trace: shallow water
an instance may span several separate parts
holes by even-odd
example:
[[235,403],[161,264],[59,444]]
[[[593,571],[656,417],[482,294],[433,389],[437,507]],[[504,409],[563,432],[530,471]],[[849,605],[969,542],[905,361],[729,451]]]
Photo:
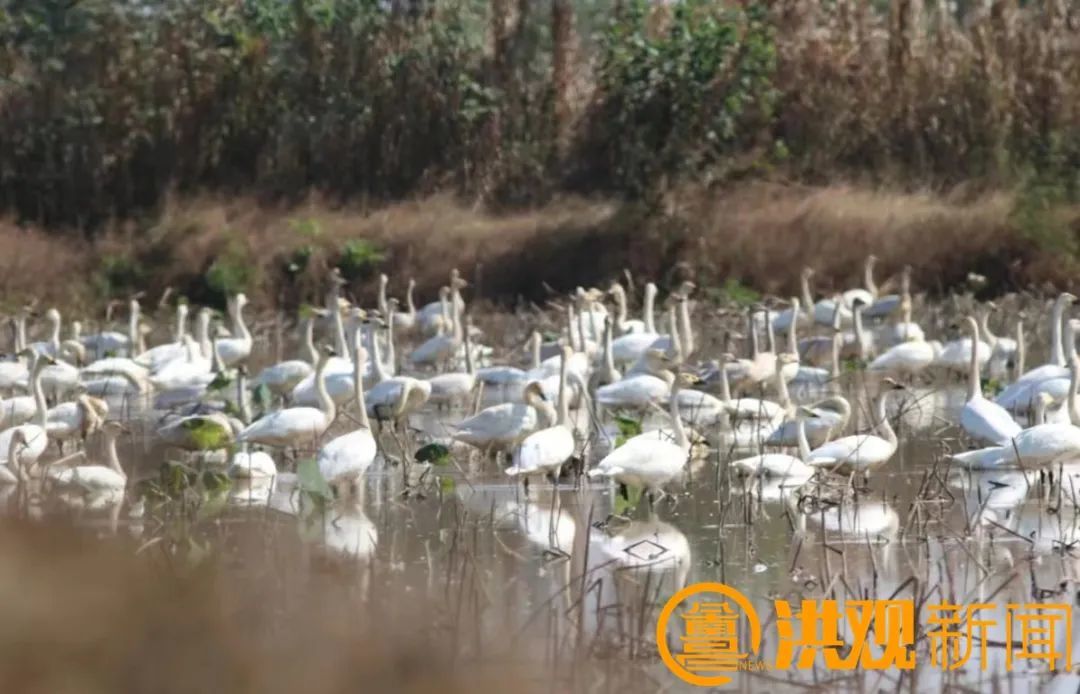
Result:
[[[326,560],[356,562],[368,569],[360,590],[385,597],[380,580],[397,595],[444,601],[456,616],[451,620],[461,657],[507,658],[526,644],[527,657],[552,668],[579,661],[634,663],[645,689],[691,690],[667,671],[656,655],[655,622],[659,607],[681,586],[715,580],[745,593],[766,625],[761,657],[772,663],[777,653],[773,600],[834,599],[844,608],[858,599],[911,599],[921,608],[915,618],[916,667],[909,671],[830,671],[818,656],[812,669],[737,674],[735,686],[748,690],[825,686],[850,691],[952,686],[1037,691],[1054,677],[1041,662],[1007,664],[1006,604],[1076,603],[1080,552],[1080,468],[1060,470],[1055,483],[1021,471],[973,473],[950,470],[942,454],[961,447],[954,421],[964,400],[963,387],[940,380],[912,386],[889,403],[902,445],[894,458],[865,482],[836,476],[805,486],[737,478],[727,463],[744,454],[730,436],[707,431],[711,452],[691,462],[671,498],[628,508],[615,488],[566,475],[558,484],[533,482],[528,494],[489,460],[456,448],[453,464],[435,468],[407,462],[422,443],[447,439],[463,412],[429,409],[412,418],[407,434],[384,433],[379,441],[385,452],[356,496],[321,507],[301,492],[287,467],[276,481],[234,485],[227,491],[197,500],[190,514],[165,504],[133,509],[128,500],[47,499],[30,513],[61,516],[110,534],[130,535],[137,545],[172,534],[178,523],[208,551],[227,554],[234,533],[293,533]],[[926,607],[942,600],[962,605],[988,602],[985,658],[979,648],[965,667],[946,672],[930,663]],[[153,478],[164,461],[179,456],[156,446],[149,432],[161,415],[113,400],[112,406],[136,431],[120,452],[134,479]],[[856,374],[846,374],[838,386],[856,408],[849,432],[869,427],[875,388]],[[10,489],[0,490],[0,502],[10,514],[29,509]],[[792,389],[795,400],[809,403],[825,394],[819,389]],[[644,428],[664,423],[663,416],[650,415]],[[1061,630],[1053,645],[1071,651]],[[589,414],[584,407],[574,413],[585,428]],[[485,393],[485,403],[498,401],[498,393]],[[597,457],[585,446],[585,465]],[[854,639],[846,624],[839,638]],[[335,431],[349,431],[347,416]],[[1068,687],[1068,675],[1060,674],[1057,683]]]

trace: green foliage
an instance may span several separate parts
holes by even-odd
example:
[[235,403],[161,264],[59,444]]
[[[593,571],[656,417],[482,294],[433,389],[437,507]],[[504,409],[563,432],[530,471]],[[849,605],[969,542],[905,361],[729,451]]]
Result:
[[375,244],[365,239],[353,239],[348,241],[343,245],[337,266],[345,279],[349,281],[363,279],[369,276],[384,258],[383,252],[379,250]]
[[183,420],[182,426],[191,442],[198,450],[206,451],[226,449],[232,445],[232,431],[228,428],[215,420],[199,417]]
[[238,244],[230,244],[213,262],[205,273],[205,281],[208,288],[222,300],[228,297],[249,289],[253,284],[255,279],[256,265],[252,262],[244,248]]
[[614,513],[617,515],[626,515],[637,507],[643,496],[643,488],[632,486],[627,486],[625,496],[621,493],[617,493],[614,500]]
[[600,155],[612,169],[608,172],[618,186],[637,191],[646,190],[660,173],[692,173],[719,161],[738,149],[741,139],[770,117],[776,95],[770,83],[776,62],[772,28],[767,21],[763,4],[752,2],[748,8],[734,8],[705,0],[687,0],[674,5],[667,26],[658,28],[652,20],[655,4],[649,0],[626,0],[621,18],[613,19],[599,43],[598,87],[604,99],[595,123],[601,130],[595,134]]
[[332,499],[333,495],[329,485],[323,476],[319,468],[317,460],[313,458],[309,458],[297,462],[297,478],[301,492],[318,501],[327,501]]
[[128,255],[105,255],[102,259],[95,279],[95,283],[100,294],[107,297],[126,296],[131,294],[141,287],[145,277],[143,270],[136,259]]
[[642,426],[640,421],[632,418],[621,416],[615,416],[615,423],[618,428],[618,433],[615,443],[616,448],[622,445],[629,439],[642,433]]
[[446,446],[439,443],[430,443],[418,449],[414,455],[414,458],[417,462],[428,463],[435,466],[447,466],[451,461],[451,450]]
[[719,290],[719,294],[718,298],[721,303],[728,304],[734,304],[741,307],[748,307],[760,301],[761,297],[760,293],[745,285],[739,280],[735,278],[728,278]]

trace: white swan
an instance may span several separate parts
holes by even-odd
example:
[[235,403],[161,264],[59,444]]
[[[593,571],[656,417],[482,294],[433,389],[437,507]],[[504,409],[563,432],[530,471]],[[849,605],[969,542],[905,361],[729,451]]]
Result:
[[452,438],[484,450],[510,450],[542,424],[550,426],[555,422],[557,414],[549,402],[545,400],[543,391],[539,383],[534,381],[528,384],[523,391],[523,403],[503,403],[486,408],[456,425]]
[[[788,479],[794,481],[806,480],[813,476],[816,472],[815,468],[805,463],[798,457],[780,453],[766,453],[730,461],[731,465],[743,474],[752,477],[762,477]],[[798,416],[794,423],[797,433],[796,438],[801,435],[805,437],[805,432],[798,432],[805,427],[806,419],[802,416]]]
[[109,409],[107,402],[85,394],[79,396],[76,401],[62,403],[48,410],[46,417],[46,430],[51,441],[61,442],[79,437],[85,438],[101,427],[108,415]]
[[24,441],[18,459],[28,466],[33,465],[47,449],[48,435],[46,430],[47,418],[46,402],[42,382],[42,375],[52,358],[45,356],[38,356],[35,362],[31,376],[31,388],[35,401],[35,413],[31,422],[0,431],[0,456],[4,456],[0,463],[8,463],[7,457],[10,446],[10,438],[20,431]]
[[318,360],[318,352],[314,345],[313,332],[315,317],[314,313],[310,313],[303,318],[302,331],[302,347],[306,358],[288,360],[276,363],[263,369],[254,380],[253,385],[257,387],[264,384],[274,395],[284,396],[290,393],[300,382],[314,373],[314,365]]
[[264,416],[243,429],[237,437],[238,442],[248,442],[272,446],[296,448],[313,445],[329,427],[336,416],[336,407],[325,388],[324,371],[328,360],[333,354],[333,350],[325,349],[320,356],[316,369],[316,385],[319,396],[319,407],[294,407],[282,409]]
[[[427,381],[406,376],[382,377],[382,372],[378,371],[380,380],[365,393],[366,408],[369,416],[381,420],[392,420],[397,421],[420,409],[426,402],[431,393],[431,384]],[[380,357],[378,342],[370,332],[368,338],[368,346],[373,362],[378,366]]]
[[363,476],[374,460],[377,454],[377,445],[370,426],[364,395],[362,374],[367,357],[366,352],[357,339],[354,354],[354,394],[356,401],[359,419],[359,427],[350,433],[339,436],[326,443],[320,450],[317,456],[317,463],[320,471],[336,498],[353,497],[359,494]]
[[[1071,363],[1071,389],[1068,400],[1070,423],[1040,423],[1022,430],[1010,441],[998,448],[999,456],[995,456],[991,449],[983,449],[978,452],[973,452],[961,462],[988,467],[1018,466],[1025,467],[1052,466],[1080,457],[1080,427],[1074,423],[1080,422],[1080,412],[1076,392],[1080,360],[1074,358]],[[1048,395],[1043,394],[1036,399],[1037,414],[1041,418],[1050,399]]]
[[253,339],[244,319],[243,310],[248,302],[247,297],[242,292],[234,297],[229,306],[232,319],[232,327],[233,337],[216,341],[219,355],[225,367],[231,367],[247,359],[251,354],[253,343]]
[[187,350],[184,341],[186,334],[186,322],[188,311],[187,303],[181,302],[176,306],[176,324],[174,330],[174,342],[158,345],[134,357],[134,361],[152,371],[157,371],[167,363],[187,357]]
[[664,496],[663,486],[680,475],[690,453],[690,443],[683,425],[677,394],[685,375],[673,376],[672,388],[676,391],[670,399],[670,417],[675,437],[675,442],[662,440],[653,435],[643,434],[633,437],[610,453],[588,472],[589,478],[610,478],[621,484],[640,487]]
[[465,372],[458,372],[442,373],[427,379],[430,386],[430,393],[427,400],[433,404],[451,406],[463,403],[475,390],[477,382],[473,359],[473,352],[469,335],[468,325],[464,331],[465,357]]
[[557,418],[553,425],[534,432],[525,437],[514,450],[512,464],[505,472],[512,477],[525,477],[526,490],[529,477],[550,474],[555,480],[559,477],[562,466],[574,455],[576,444],[573,432],[569,424],[568,365],[571,349],[565,345],[563,355],[557,409]]
[[15,428],[8,437],[5,464],[0,464],[0,485],[14,485],[29,481],[23,461],[23,449],[27,447],[26,432],[20,428]]
[[120,434],[126,430],[118,421],[105,422],[102,429],[105,441],[105,465],[95,464],[74,466],[59,470],[48,469],[47,477],[52,487],[61,490],[76,490],[91,494],[122,491],[126,488],[128,478],[121,465],[117,452],[117,440]]
[[1050,318],[1050,343],[1051,353],[1049,362],[1024,373],[996,397],[995,402],[1011,411],[1018,411],[1030,409],[1039,391],[1038,387],[1043,382],[1050,379],[1069,377],[1068,363],[1066,359],[1066,343],[1070,354],[1075,348],[1075,337],[1072,322],[1065,320],[1064,325],[1064,337],[1062,331],[1065,309],[1076,299],[1072,294],[1063,293],[1055,300]]
[[[811,451],[804,435],[799,437],[800,458],[809,465],[832,467],[842,470],[862,471],[866,475],[872,470],[886,463],[896,452],[898,445],[897,437],[887,418],[886,402],[888,393],[902,387],[888,379],[883,382],[884,388],[878,396],[876,410],[878,434],[862,434],[843,437],[819,447]],[[814,416],[812,411],[804,410],[804,414]]]
[[835,434],[844,430],[850,419],[852,408],[847,399],[842,396],[833,396],[808,407],[814,416],[809,418],[801,417],[787,420],[770,434],[765,443],[770,446],[793,447],[798,446],[799,427],[803,427],[805,436],[811,446],[822,446]]
[[[455,304],[452,308],[447,301],[447,297],[451,291],[445,287],[440,292],[440,299],[447,314],[447,319],[445,323],[448,331],[431,337],[415,349],[409,356],[409,361],[413,364],[419,366],[429,366],[447,362],[455,355],[463,337],[459,310]],[[452,296],[457,296],[456,290]]]
[[654,305],[657,292],[656,284],[649,282],[645,288],[643,330],[624,334],[615,339],[612,344],[612,358],[617,365],[625,365],[638,361],[653,344],[659,336],[656,334],[654,323]]
[[[969,365],[967,401],[960,415],[960,425],[968,435],[977,440],[996,445],[1004,445],[1020,432],[1021,428],[1002,406],[985,398],[982,393],[980,370],[980,358],[977,351],[972,350],[969,354]],[[980,345],[978,323],[970,316],[965,319],[971,333],[971,341]]]
[[[529,373],[521,368],[505,365],[498,365],[481,368],[476,370],[477,379],[486,386],[515,386],[527,383],[529,379]],[[542,338],[539,332],[533,331],[528,342],[532,359],[531,368],[535,370],[541,366],[540,352]]]
[[633,409],[644,409],[664,401],[669,397],[673,378],[673,374],[663,366],[669,360],[661,350],[649,350],[644,355],[644,362],[647,372],[623,378],[617,382],[598,388],[595,395],[596,402],[604,407]]
[[417,310],[414,301],[414,292],[416,284],[415,279],[411,278],[408,281],[405,302],[407,311],[403,312],[399,311],[393,311],[391,321],[395,330],[402,334],[407,334],[412,332],[416,328],[417,320]]
[[639,320],[634,320],[628,319],[627,302],[626,292],[620,283],[614,282],[609,289],[608,293],[615,298],[617,311],[614,326],[615,331],[620,335],[647,332],[646,323],[645,319]]

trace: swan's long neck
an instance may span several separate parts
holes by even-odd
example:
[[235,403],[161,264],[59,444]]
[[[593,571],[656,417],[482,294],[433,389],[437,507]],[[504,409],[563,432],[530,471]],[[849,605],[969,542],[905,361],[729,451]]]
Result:
[[684,348],[681,337],[675,308],[673,306],[669,312],[669,328],[671,339],[673,358],[676,363],[682,363],[685,356]]
[[117,432],[106,430],[105,437],[105,444],[106,462],[110,468],[126,479],[127,476],[121,465],[117,450],[117,442],[118,436]]
[[380,383],[388,379],[389,375],[386,371],[382,362],[377,336],[374,327],[368,331],[369,346],[374,372],[376,382]]
[[180,343],[186,335],[186,309],[183,304],[182,304],[177,307],[176,314],[176,321],[174,329],[174,341]]
[[768,351],[771,353],[776,353],[775,331],[772,324],[771,313],[767,308],[765,314],[766,334]]
[[389,367],[390,373],[397,373],[396,354],[396,345],[394,325],[393,319],[387,325],[387,363]]
[[853,311],[853,322],[856,341],[858,348],[859,358],[865,361],[867,358],[867,347],[862,318],[862,307],[858,306]]
[[805,424],[805,420],[801,415],[797,421],[797,441],[799,457],[805,462],[810,458],[811,451],[806,434]]
[[564,350],[560,362],[557,417],[556,426],[567,426],[569,422],[569,402],[567,378],[568,364],[568,356]]
[[541,357],[542,337],[539,332],[535,331],[531,334],[532,357],[532,362],[531,366],[534,370],[540,368],[542,361]]
[[139,332],[139,324],[140,308],[138,302],[133,300],[130,305],[128,329],[128,335],[131,355],[137,351],[140,337]]
[[967,319],[971,330],[971,355],[969,367],[969,378],[967,396],[969,401],[975,398],[982,397],[981,378],[978,356],[978,347],[980,343],[980,336],[977,322],[972,318]]
[[898,445],[898,441],[897,436],[888,419],[887,412],[887,396],[890,391],[885,390],[878,396],[877,409],[877,425],[879,433],[884,439],[888,441],[894,450]]
[[679,298],[679,306],[680,328],[682,343],[682,350],[684,358],[691,356],[695,350],[695,341],[689,311],[689,302],[687,297],[683,296]]
[[335,341],[335,347],[339,354],[347,355],[348,353],[343,322],[341,316],[339,302],[339,290],[336,281],[328,294],[326,307],[329,312],[332,323],[333,336]]
[[1050,360],[1052,364],[1059,366],[1066,366],[1065,356],[1062,341],[1062,324],[1065,308],[1066,300],[1060,297],[1055,303],[1053,308],[1051,320],[1051,339],[1050,337],[1051,355]]
[[675,435],[675,443],[684,450],[689,451],[690,447],[690,443],[683,424],[681,416],[678,394],[681,386],[680,381],[680,376],[676,374],[671,388],[669,405],[673,428]]
[[1016,339],[1017,347],[1014,366],[1014,380],[1019,379],[1025,371],[1025,365],[1026,349],[1023,325],[1022,320],[1018,320],[1016,330]]
[[652,334],[656,334],[654,318],[654,306],[657,289],[655,284],[650,282],[646,285],[643,314],[643,320],[646,332]]
[[462,313],[463,305],[463,301],[457,288],[452,289],[451,298],[451,303],[453,338],[460,343],[463,337]]
[[984,311],[980,314],[979,323],[981,334],[984,336],[987,343],[993,350],[999,338],[993,333],[989,325],[989,311]]
[[1062,349],[1066,354],[1066,364],[1069,364],[1072,359],[1076,358],[1077,352],[1075,342],[1076,331],[1072,319],[1066,319],[1064,322],[1064,328],[1063,332],[1065,345],[1068,346]]
[[408,315],[415,318],[416,312],[416,307],[414,301],[415,280],[411,279],[410,278],[406,294],[406,304],[408,311]]
[[788,411],[792,410],[793,404],[789,392],[786,380],[783,375],[782,362],[778,359],[775,375],[778,400],[781,407]]
[[813,297],[810,288],[808,272],[802,272],[800,279],[800,288],[802,296],[802,300],[805,305],[807,312],[811,312],[814,304]]
[[252,342],[252,336],[246,324],[243,314],[244,303],[237,303],[235,309],[234,324],[234,328],[240,338],[245,341]]
[[838,332],[832,336],[832,343],[830,367],[830,377],[834,379],[838,378],[840,374],[840,355],[842,343],[844,338],[842,334]]
[[864,283],[867,290],[873,297],[877,298],[879,293],[878,287],[875,281],[873,272],[874,266],[873,260],[868,259],[864,269]]
[[314,343],[314,317],[309,316],[304,319],[303,332],[303,341],[302,346],[308,362],[313,366],[317,365],[319,355]]
[[196,338],[199,344],[202,355],[206,358],[212,358],[213,347],[211,343],[209,335],[210,313],[206,310],[202,310],[199,314],[197,324],[197,333]]
[[578,338],[578,351],[585,353],[588,345],[581,315],[576,313],[576,309],[572,307],[573,325],[576,329]]
[[464,335],[465,359],[466,367],[466,371],[470,376],[475,375],[475,372],[473,356],[473,349],[469,332],[468,327],[465,328]]
[[[1077,390],[1080,383],[1080,360],[1074,359],[1070,365],[1070,381],[1069,390],[1067,398],[1067,405],[1070,422],[1075,426],[1080,426],[1080,399],[1078,399]],[[1041,404],[1041,398],[1037,398],[1036,405]]]
[[615,297],[617,308],[617,317],[616,321],[618,329],[621,331],[625,329],[625,325],[628,319],[627,300],[624,288],[617,284],[613,286],[612,291]]
[[727,404],[731,403],[732,398],[729,380],[726,367],[726,360],[722,358],[719,362],[721,398],[724,403]]
[[387,318],[387,320],[392,320],[389,312],[386,292],[388,280],[387,276],[384,274],[379,277],[377,300],[377,307],[381,315]]
[[316,371],[316,386],[319,404],[319,409],[324,413],[327,423],[332,422],[336,416],[336,408],[333,400],[327,391],[325,379],[325,369],[328,362],[328,356],[324,354],[320,358]]
[[58,357],[60,356],[59,348],[60,346],[61,320],[58,312],[50,317],[50,334],[49,343],[54,355]]
[[750,359],[752,360],[756,359],[759,353],[759,345],[757,332],[753,317],[753,312],[750,312],[748,320],[748,326],[750,341]]
[[26,349],[26,317],[25,313],[21,313],[16,317],[15,324],[15,353],[21,352]]
[[358,330],[355,337],[355,347],[353,363],[354,393],[354,397],[357,404],[360,426],[365,429],[370,429],[370,423],[366,407],[363,383],[363,377],[365,366],[365,353],[360,341],[360,331]]
[[47,364],[45,358],[38,356],[35,361],[32,374],[32,389],[35,405],[35,410],[33,423],[40,427],[45,428],[47,417],[47,405],[43,389],[42,380],[43,372]]

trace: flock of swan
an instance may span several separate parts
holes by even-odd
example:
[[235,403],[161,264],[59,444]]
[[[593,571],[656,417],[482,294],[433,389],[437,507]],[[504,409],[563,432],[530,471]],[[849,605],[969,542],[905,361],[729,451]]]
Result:
[[[960,322],[964,336],[942,342],[930,338],[913,314],[910,271],[900,273],[898,294],[884,294],[874,281],[874,257],[866,262],[863,286],[814,300],[810,268],[800,274],[801,293],[779,311],[775,304],[748,306],[739,321],[745,328],[745,354],[733,353],[734,334],[708,359],[700,329],[709,306],[694,300],[694,284],[676,284],[664,298],[654,282],[643,287],[640,319],[629,317],[633,285],[578,289],[559,303],[554,331],[550,312],[516,338],[523,348],[487,344],[465,301],[468,284],[455,269],[435,301],[418,307],[414,302],[415,282],[409,281],[403,302],[388,296],[389,280],[384,274],[368,306],[346,300],[340,275],[332,274],[322,305],[303,309],[297,319],[298,351],[292,358],[255,369],[267,357],[248,325],[246,296],[232,296],[223,322],[208,307],[196,310],[194,334],[187,333],[192,307],[178,302],[170,339],[149,348],[144,342],[153,329],[136,299],[129,302],[125,330],[108,319],[97,333],[83,333],[83,321],[70,321],[66,337],[59,309],[49,308],[42,317],[27,308],[12,316],[12,347],[0,365],[0,485],[38,484],[69,495],[123,498],[134,472],[120,461],[116,443],[139,416],[157,444],[223,466],[233,478],[288,479],[297,456],[310,453],[335,496],[354,494],[386,445],[382,433],[407,432],[414,417],[435,412],[446,435],[434,437],[453,454],[494,463],[510,480],[556,483],[572,469],[591,479],[644,489],[652,501],[663,497],[707,446],[738,451],[729,464],[746,475],[804,483],[822,471],[868,476],[895,456],[899,438],[889,420],[891,394],[926,379],[967,379],[966,399],[957,421],[969,446],[950,455],[954,464],[972,469],[1049,468],[1080,456],[1080,410],[1072,294],[1060,294],[1048,313],[1050,352],[1047,363],[1026,370],[1024,328],[1018,323],[1014,339],[990,331],[988,305]],[[854,368],[876,395],[869,431],[852,431],[854,408],[837,384]],[[987,372],[1008,385],[993,398],[983,393],[982,376]],[[104,454],[96,461],[84,442],[101,436]],[[798,404],[791,392],[816,395]],[[253,417],[253,399],[260,399],[261,414]]]

